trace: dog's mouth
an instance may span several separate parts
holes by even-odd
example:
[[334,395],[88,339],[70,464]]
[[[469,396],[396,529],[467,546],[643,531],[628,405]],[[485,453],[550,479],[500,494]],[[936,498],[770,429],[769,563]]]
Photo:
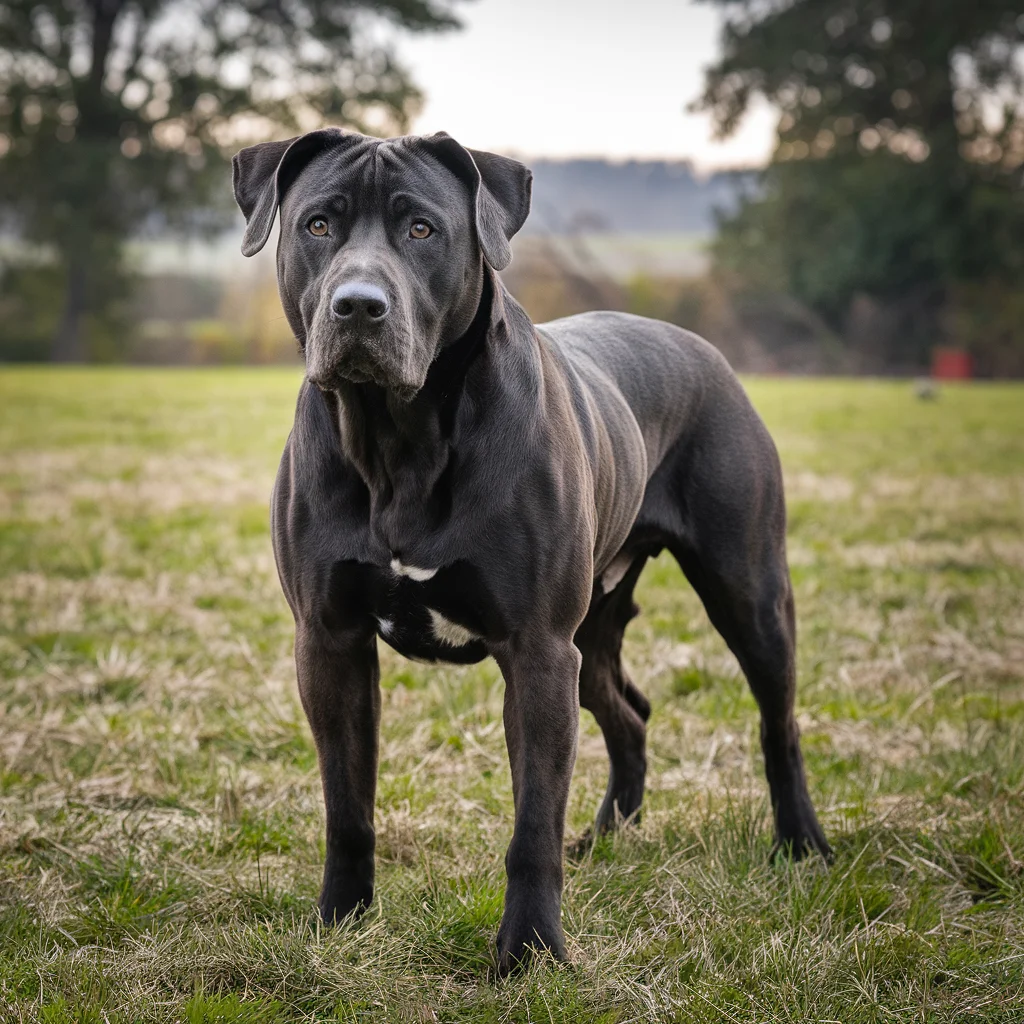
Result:
[[421,376],[417,371],[418,359],[412,342],[400,325],[392,322],[371,331],[352,331],[339,328],[326,317],[317,315],[307,335],[306,355],[307,375],[311,382],[324,391],[335,391],[347,384],[378,386],[404,402],[408,401],[422,388],[425,369]]
[[390,385],[382,373],[373,371],[360,365],[347,364],[343,366],[336,366],[327,371],[308,375],[311,382],[322,391],[333,391],[345,383],[358,384],[375,384],[386,388]]
[[359,385],[373,384],[393,394],[403,402],[409,402],[419,390],[420,386],[404,380],[397,379],[381,365],[365,358],[344,358],[324,371],[308,374],[310,382],[324,392],[336,391],[346,383]]

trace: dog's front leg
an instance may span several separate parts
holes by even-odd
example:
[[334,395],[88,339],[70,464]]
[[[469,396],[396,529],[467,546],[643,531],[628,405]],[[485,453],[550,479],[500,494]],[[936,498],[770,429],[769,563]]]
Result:
[[317,750],[326,810],[326,857],[319,909],[323,920],[329,924],[368,907],[373,896],[375,835],[373,821],[377,769],[380,710],[379,671],[375,638],[361,634],[332,635],[322,628],[298,626],[296,637],[296,662],[300,694]]
[[545,947],[560,959],[566,958],[561,919],[561,901],[563,877],[563,838],[567,798],[577,750],[579,673],[581,658],[570,637],[518,637],[493,652],[505,678],[504,722],[512,775],[515,810],[514,834],[506,855],[507,886],[504,912],[498,935],[499,970],[504,975],[527,957],[530,947]]

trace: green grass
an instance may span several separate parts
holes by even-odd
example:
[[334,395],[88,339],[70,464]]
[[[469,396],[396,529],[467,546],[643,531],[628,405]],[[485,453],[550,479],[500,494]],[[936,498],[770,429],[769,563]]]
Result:
[[[652,703],[649,791],[643,824],[599,843],[589,858],[567,868],[565,914],[572,964],[539,963],[518,979],[496,980],[493,946],[503,895],[502,855],[511,833],[511,787],[500,720],[502,684],[494,665],[440,669],[405,662],[382,648],[384,703],[378,812],[378,902],[359,924],[325,932],[313,916],[323,849],[321,800],[312,744],[294,691],[291,621],[274,576],[265,512],[271,479],[290,421],[298,377],[295,371],[24,370],[0,372],[0,1021],[524,1021],[1022,1021],[1024,1003],[1024,387],[980,385],[944,388],[936,402],[917,401],[907,383],[751,380],[748,388],[780,444],[791,506],[790,550],[800,624],[799,715],[812,791],[837,854],[835,866],[769,864],[770,826],[753,702],[731,658],[673,563],[663,558],[647,569],[637,595],[644,612],[627,634],[627,662]],[[585,829],[605,788],[606,760],[595,724],[585,714],[569,813],[570,837]]]

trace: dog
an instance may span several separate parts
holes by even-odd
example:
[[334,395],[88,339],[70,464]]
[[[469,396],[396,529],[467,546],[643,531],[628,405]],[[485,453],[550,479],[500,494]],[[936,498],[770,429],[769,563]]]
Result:
[[651,705],[625,673],[620,653],[625,626],[637,612],[632,592],[646,560],[666,548],[673,554],[745,673],[761,712],[761,738],[774,818],[775,848],[797,856],[831,853],[808,794],[794,713],[794,606],[785,548],[785,507],[780,465],[774,444],[726,361],[712,345],[677,326],[618,312],[591,312],[535,326],[497,276],[511,261],[510,241],[530,213],[532,174],[515,159],[465,148],[445,133],[382,140],[328,127],[293,139],[247,147],[233,157],[233,194],[247,221],[241,250],[249,257],[263,248],[280,214],[277,271],[283,309],[305,357],[306,374],[273,493],[271,527],[279,577],[296,622],[295,655],[300,696],[316,744],[326,810],[326,857],[318,912],[327,923],[339,920],[371,903],[374,883],[374,809],[380,713],[377,637],[406,657],[456,663],[495,658],[505,681],[503,717],[514,791],[514,833],[506,854],[507,888],[497,942],[498,968],[504,974],[540,948],[565,958],[561,911],[564,819],[577,746],[578,706],[589,709],[604,732],[611,774],[592,834],[639,816],[645,780],[645,733]]

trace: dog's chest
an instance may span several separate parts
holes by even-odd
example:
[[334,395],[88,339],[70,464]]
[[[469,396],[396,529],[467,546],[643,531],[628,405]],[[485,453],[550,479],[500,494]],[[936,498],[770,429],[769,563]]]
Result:
[[390,646],[404,656],[421,660],[470,663],[482,660],[488,654],[483,639],[486,629],[478,586],[471,571],[462,565],[440,569],[408,565],[395,558],[389,566],[379,571],[372,612],[377,623],[377,634]]

